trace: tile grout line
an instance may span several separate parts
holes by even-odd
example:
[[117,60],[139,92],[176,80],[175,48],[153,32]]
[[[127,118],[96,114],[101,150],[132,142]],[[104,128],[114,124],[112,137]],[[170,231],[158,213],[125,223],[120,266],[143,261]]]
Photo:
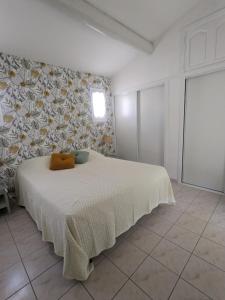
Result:
[[83,283],[82,281],[81,283],[82,287],[83,287],[90,297],[94,300],[94,298],[88,290]]
[[[17,246],[17,244],[14,238],[10,227],[8,223],[8,221],[6,218],[6,222],[10,233],[13,240],[18,253],[22,264],[26,274],[30,285],[33,291],[35,298],[38,299],[33,287],[31,283],[31,281],[27,271],[23,262],[22,257]],[[27,284],[25,285],[21,288],[17,290],[14,294],[19,291],[24,288]],[[11,297],[13,294],[11,295],[9,296]]]
[[[10,227],[8,223],[8,220],[6,220],[7,224],[9,230],[15,245],[17,250],[22,264],[27,275],[29,281],[26,285],[19,289],[14,293],[7,298],[7,299],[11,297],[11,296],[15,294],[26,286],[30,284],[31,287],[33,291],[35,298],[38,299],[38,298],[33,287],[32,282],[40,276],[51,268],[53,267],[61,261],[63,259],[61,259],[49,267],[47,268],[42,272],[36,276],[31,280],[29,275],[24,264],[23,259],[17,246],[17,244],[15,240]],[[43,248],[45,247],[43,245],[43,247],[34,251],[28,255],[28,256],[38,251]],[[64,295],[69,291],[67,290],[65,294]],[[71,288],[75,286],[74,284]]]
[[56,262],[50,266],[45,269],[45,270],[41,272],[32,279],[31,278],[31,283],[35,280],[40,276],[50,269],[51,268],[58,264],[62,259],[60,259],[60,260]]
[[[151,255],[152,253],[158,246],[165,237],[165,235],[164,236],[160,236],[161,238],[158,242],[153,248],[148,255],[144,260],[136,269],[131,276],[130,279],[132,282],[134,284],[140,289],[147,295],[152,299],[152,297],[145,292],[137,283],[136,285],[136,282],[131,278],[141,265],[143,262],[149,258],[150,258],[161,264],[163,266],[169,271],[175,274],[176,276],[177,274],[173,271],[171,271],[168,267],[163,265],[163,264],[159,262],[154,258]],[[168,229],[168,230],[165,234],[170,230],[174,224]]]
[[[149,227],[145,227],[140,224],[138,225],[140,226],[151,232],[155,233],[156,235],[160,237],[160,239],[156,245],[153,248],[149,254],[148,254],[131,242],[128,242],[131,244],[136,248],[141,251],[147,255],[143,260],[136,268],[134,272],[129,276],[123,272],[120,268],[111,261],[111,259],[103,254],[105,258],[109,260],[118,270],[128,277],[126,281],[122,286],[115,294],[112,298],[113,300],[116,296],[129,280],[133,283],[149,297],[151,297],[145,291],[134,282],[131,278],[133,275],[137,270],[144,262],[148,257],[150,257],[157,261],[157,259],[155,259],[150,255],[163,239],[167,240],[165,236],[169,230],[175,225],[176,225],[179,220],[189,207],[191,206],[195,199],[189,205],[169,228],[164,235],[164,236],[162,236],[148,228]],[[35,279],[41,275],[49,269],[59,263],[59,261],[49,267],[38,275],[31,281],[29,276],[23,263],[23,260],[21,256],[15,240],[7,220],[5,217],[5,220],[9,229],[11,237],[12,237],[15,244],[20,257],[20,259],[27,274],[29,281],[26,285],[19,289],[14,293],[10,296],[10,297],[22,289],[30,283],[31,286],[35,296],[36,298],[36,295],[33,288],[32,283]],[[183,268],[177,281],[173,289],[176,287],[177,283],[181,276],[192,255],[195,255],[194,252],[201,238],[204,237],[203,234],[213,215],[220,202],[220,199],[211,214],[209,219],[204,227],[204,228],[194,248],[191,253],[189,258],[187,262]],[[72,289],[78,283],[75,283],[72,287],[67,290],[59,299],[60,299]],[[86,288],[81,281],[80,283],[84,289],[85,289],[92,299],[94,299],[93,297]],[[219,269],[220,268],[196,255],[198,257],[203,260]],[[182,278],[183,280],[204,294],[203,292]],[[118,246],[125,241],[126,241],[129,236],[129,234],[125,239],[118,244]],[[170,241],[168,241],[179,247],[187,251],[187,250],[176,244]],[[193,232],[185,228],[184,229],[190,232]],[[172,291],[169,297],[171,297],[172,293],[174,291]],[[165,266],[170,272],[171,270]],[[164,266],[161,262],[158,263],[162,264]],[[172,271],[174,273],[177,275],[176,273]],[[214,242],[217,244],[219,243]],[[35,250],[33,253],[36,252]],[[207,297],[209,297],[208,294]]]
[[[142,250],[142,252],[143,252],[147,255],[146,256],[140,264],[138,264],[138,265],[133,272],[128,278],[127,283],[130,280],[135,286],[141,290],[144,294],[148,296],[148,298],[152,299],[152,297],[148,294],[147,294],[145,290],[144,290],[139,286],[137,285],[135,281],[134,282],[132,278],[131,278],[134,274],[140,267],[144,262],[145,261],[150,257],[150,255],[158,245],[159,245],[163,238],[164,237],[157,234],[160,238],[160,239],[156,244],[151,250],[149,254],[148,254]],[[139,250],[140,250],[142,249],[138,248],[135,244],[134,246]],[[156,233],[150,230],[149,231],[154,233]],[[117,267],[117,268],[121,271],[119,267]]]
[[[205,230],[208,224],[209,226],[210,222],[212,224],[210,221],[217,208],[220,204],[221,198],[224,196],[221,196],[219,201],[218,202],[209,219],[200,236],[200,238],[202,238],[206,239],[211,242],[216,244],[217,245],[222,247],[225,248],[224,245],[219,244],[219,243],[212,240],[208,238],[203,235]],[[206,260],[200,256],[194,253],[192,254],[196,256],[200,259],[215,267],[224,273],[225,273],[225,270],[224,270],[212,263]],[[198,242],[196,245],[197,246]]]
[[[194,252],[198,244],[200,239],[203,237],[203,234],[206,228],[209,223],[211,218],[220,202],[220,199],[217,204],[211,214],[210,217],[204,227],[200,235],[199,234],[199,238],[195,245],[187,262],[184,266],[181,272],[178,280],[179,280],[180,278],[184,279],[180,276],[182,275],[185,268],[193,255],[195,255]],[[209,297],[209,296],[205,294],[205,293],[200,290],[200,291],[208,297]],[[172,293],[174,291],[172,291],[168,299],[171,297]],[[174,290],[177,284],[177,281],[175,285],[173,290]],[[197,198],[196,196],[195,200]],[[187,229],[186,229],[186,230],[190,231]],[[186,279],[185,281],[187,282]]]
[[130,280],[139,288],[147,295],[148,295],[148,297],[150,296],[152,300],[152,297],[146,293],[143,289],[136,284],[131,277],[134,275],[134,274],[140,267],[144,262],[145,261],[150,257],[150,255],[160,243],[163,239],[163,238],[164,237],[159,235],[160,239],[156,244],[147,255],[143,261],[141,261],[143,262],[139,264],[135,270],[131,275],[129,278],[129,280]]
[[[30,283],[28,282],[27,284],[17,290],[12,294],[6,298],[4,299],[6,300],[10,300],[10,298],[14,296],[24,288],[28,286],[29,286]],[[37,295],[34,295],[36,299],[37,299],[36,296]]]
[[[155,245],[151,251],[137,267],[133,273],[129,276],[127,281],[126,282],[117,292],[113,297],[112,299],[114,299],[114,298],[129,280],[136,286],[141,290],[149,297],[151,298],[151,296],[147,294],[144,290],[133,281],[131,277],[144,262],[148,258],[150,257],[162,265],[168,270],[173,273],[177,276],[178,274],[173,271],[171,271],[168,267],[163,265],[163,264],[152,257],[151,254],[163,239],[166,239],[165,236],[172,227],[177,223],[180,218],[186,211],[187,210],[183,211],[181,215],[170,227],[163,236],[162,236],[155,232],[145,227],[141,224],[139,225],[152,232],[156,234],[161,238],[157,244]],[[199,238],[195,245],[195,246],[191,252],[168,240],[170,242],[186,251],[190,253],[190,255],[179,276],[171,293],[170,294],[168,299],[170,298],[184,270],[190,259],[194,254],[193,252],[195,249],[202,235],[195,234],[199,236]],[[112,260],[108,257],[104,255],[107,259],[109,259],[112,264],[120,271],[125,275],[127,276],[118,266],[114,264]],[[200,290],[182,278],[182,280],[183,280],[192,286],[210,299],[212,298],[210,297]],[[214,210],[213,210],[209,220],[207,222],[202,232],[203,233],[205,229],[209,222],[209,221],[220,201],[218,201],[217,205],[216,205]],[[186,209],[188,209],[198,196],[200,193],[199,191],[198,195],[197,195]],[[137,249],[142,250],[139,248],[135,245],[131,243],[133,245],[134,245]],[[191,232],[193,232],[187,229],[186,229],[187,231]],[[127,236],[125,240],[128,238]],[[143,249],[142,252],[144,252]]]
[[[165,232],[164,239],[166,240],[170,242],[171,242],[171,241],[166,238],[166,235],[173,226],[177,226],[176,225],[179,220],[186,212],[186,211],[192,204],[197,198],[200,193],[200,191],[194,198],[184,211],[183,211],[181,215],[166,233]],[[169,295],[168,300],[171,296],[175,288],[176,287],[179,280],[183,271],[190,259],[192,255],[193,251],[191,252],[187,251],[191,254],[190,255],[186,263],[182,269],[174,286],[170,294]],[[182,247],[181,246],[176,244],[172,242],[173,244],[177,246],[183,248],[181,249],[188,251]],[[171,271],[168,267],[162,264],[162,263],[155,259],[158,262],[168,269],[170,271]],[[177,274],[176,273],[172,271],[174,274],[179,275]],[[197,244],[199,240],[196,242],[196,246]],[[182,190],[181,188],[180,193]],[[151,257],[154,259],[152,256]],[[200,237],[199,238],[200,240]]]
[[[147,293],[132,280],[132,278],[131,278],[138,269],[144,262],[149,256],[151,254],[148,254],[136,246],[131,243],[129,244],[131,244],[137,249],[143,252],[146,256],[142,261],[135,269],[132,274],[128,276],[124,271],[123,271],[108,257],[103,254],[105,257],[107,259],[121,272],[127,277],[127,281],[125,283],[116,293],[111,299],[115,299],[114,298],[120,291],[125,285],[129,280],[137,287],[146,295],[152,299]],[[156,245],[153,248],[150,252],[150,253],[156,248],[163,238],[164,237],[160,236],[159,235],[160,239]],[[128,235],[125,239],[125,242],[128,237]],[[120,244],[124,242],[123,240]]]
[[[156,234],[161,238],[159,241],[147,256],[138,266],[135,270],[129,277],[127,281],[131,280],[133,284],[143,291],[148,297],[152,297],[151,296],[147,294],[144,290],[133,281],[131,277],[144,262],[148,257],[150,257],[162,265],[168,270],[178,276],[178,278],[172,291],[170,294],[168,299],[170,298],[180,278],[192,286],[197,290],[206,296],[210,299],[213,299],[181,277],[182,274],[191,257],[196,254],[193,253],[202,235],[212,216],[216,209],[219,204],[220,199],[212,212],[210,217],[208,221],[207,221],[201,234],[199,235],[195,233],[199,237],[197,242],[196,242],[195,246],[191,252],[176,244],[168,240],[170,242],[186,251],[190,253],[190,255],[179,276],[178,275],[178,274],[171,270],[160,262],[151,256],[151,254],[163,239],[167,240],[165,236],[172,227],[177,223],[180,218],[186,211],[186,210],[182,212],[181,216],[176,220],[166,232],[164,236],[162,236],[146,227],[139,225],[152,232]],[[118,268],[121,272],[127,276],[121,269],[117,266],[106,256],[114,266]],[[197,195],[190,204],[189,206],[194,202],[197,197]],[[122,287],[121,287],[117,293],[116,293],[117,295],[122,288]],[[142,250],[135,245],[134,245],[137,249]],[[186,230],[193,233],[193,232],[185,228],[185,230]],[[115,295],[114,296],[112,299],[114,299]],[[126,239],[128,238],[127,236]]]
[[[125,282],[121,287],[115,294],[114,296],[113,294],[113,296],[110,300],[116,299],[115,298],[123,288],[127,283],[130,279],[129,276]],[[96,300],[97,300],[97,299],[96,298]]]
[[60,296],[56,299],[59,300],[63,297],[73,288],[81,282],[78,281],[75,283],[69,288]]
[[[177,281],[176,281],[175,285],[172,290],[168,298],[168,300],[169,300],[172,295],[172,294],[175,289],[180,278],[183,279],[181,276],[183,273],[183,272],[187,265],[193,255],[195,255],[194,252],[198,244],[200,239],[201,239],[202,235],[204,232],[207,226],[208,225],[211,218],[220,202],[220,199],[217,204],[211,214],[209,219],[204,227],[204,228],[200,236],[199,237],[199,238],[194,247],[189,258],[183,268],[179,276]],[[212,299],[211,297],[200,290],[203,294]],[[185,281],[187,282],[186,279]]]
[[[113,297],[112,299],[114,299],[114,298],[129,280],[137,287],[146,295],[152,299],[152,297],[145,292],[141,287],[137,285],[135,281],[133,281],[131,277],[134,275],[134,274],[144,262],[146,260],[150,257],[162,265],[168,270],[171,272],[171,270],[167,267],[162,264],[152,257],[151,254],[154,250],[160,243],[165,237],[165,236],[169,231],[176,223],[179,219],[178,217],[177,220],[174,222],[172,224],[163,236],[157,233],[150,229],[145,227],[140,224],[139,225],[149,231],[159,236],[160,238],[160,239],[150,252],[136,268],[134,272],[129,276],[125,273],[116,265],[114,263],[111,259],[103,254],[116,268],[126,276],[128,276],[128,280],[126,282],[117,292]],[[132,243],[130,243],[134,246],[139,250],[140,250],[146,254],[146,252],[145,252]],[[123,241],[119,243],[119,244],[115,249],[122,243],[125,241]],[[176,276],[178,275],[176,273],[172,271]],[[129,236],[129,235],[124,239],[126,240]],[[181,215],[183,215],[184,212],[183,211]],[[177,245],[173,243],[174,245],[179,246]],[[175,287],[177,283],[178,282],[176,282]],[[188,250],[184,249],[185,250],[187,251]],[[195,199],[192,201],[193,202]],[[188,252],[190,253],[189,250]],[[183,272],[183,269],[182,270]]]

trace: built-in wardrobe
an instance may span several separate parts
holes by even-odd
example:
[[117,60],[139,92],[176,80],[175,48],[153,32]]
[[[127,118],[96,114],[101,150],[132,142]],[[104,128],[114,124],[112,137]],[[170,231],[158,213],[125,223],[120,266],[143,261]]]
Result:
[[118,156],[124,159],[159,165],[164,165],[164,154],[165,132],[165,108],[164,85],[158,85],[158,86],[147,88],[137,91],[116,96],[115,99],[116,133],[116,144]]
[[178,73],[163,80],[163,84],[153,87],[139,90],[135,92],[120,95],[115,97],[116,135],[118,156],[122,158],[147,163],[161,165],[166,167],[170,176],[185,184],[221,193],[225,193],[225,8],[213,14],[189,24],[183,28],[180,38],[181,43],[180,68]]
[[186,89],[183,140],[184,138],[183,147],[182,182],[200,187],[205,188],[219,192],[224,192],[225,182],[225,71],[218,71],[186,79]]
[[181,124],[182,131],[180,152],[182,152],[181,159],[180,178],[181,182],[213,191],[224,193],[225,189],[225,8],[213,14],[190,25],[185,29],[184,36],[184,59],[185,81],[183,116]]

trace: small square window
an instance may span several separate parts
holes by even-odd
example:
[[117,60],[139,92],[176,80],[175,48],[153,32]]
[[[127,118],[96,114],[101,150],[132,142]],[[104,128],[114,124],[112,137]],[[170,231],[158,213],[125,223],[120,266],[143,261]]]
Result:
[[93,120],[97,122],[104,122],[106,119],[106,106],[105,95],[104,91],[100,90],[92,90],[91,93],[92,102],[93,116]]

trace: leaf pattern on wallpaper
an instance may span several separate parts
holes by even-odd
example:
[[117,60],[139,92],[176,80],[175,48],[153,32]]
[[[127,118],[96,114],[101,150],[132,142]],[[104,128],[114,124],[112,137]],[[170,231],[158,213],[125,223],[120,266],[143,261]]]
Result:
[[[11,188],[13,188],[16,168],[23,160],[38,156],[50,154],[53,151],[67,151],[89,147],[101,152],[114,152],[114,145],[102,145],[101,142],[103,134],[114,136],[113,129],[113,114],[111,90],[111,82],[108,78],[87,73],[76,72],[66,68],[50,65],[40,62],[36,62],[26,59],[0,53],[0,106],[2,118],[0,126],[0,182],[5,183]],[[97,124],[92,121],[92,107],[90,97],[90,88],[100,88],[104,90],[106,95],[106,109],[107,115],[106,122],[102,124]]]

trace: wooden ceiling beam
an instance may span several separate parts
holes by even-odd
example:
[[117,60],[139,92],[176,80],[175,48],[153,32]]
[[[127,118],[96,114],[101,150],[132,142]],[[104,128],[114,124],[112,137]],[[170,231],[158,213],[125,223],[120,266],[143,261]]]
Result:
[[78,20],[94,30],[104,35],[109,36],[115,39],[123,42],[133,47],[149,54],[153,52],[154,48],[152,42],[146,39],[111,16],[100,10],[91,4],[86,0],[44,0],[53,6],[58,6],[62,10],[70,14],[70,16],[74,16]]

